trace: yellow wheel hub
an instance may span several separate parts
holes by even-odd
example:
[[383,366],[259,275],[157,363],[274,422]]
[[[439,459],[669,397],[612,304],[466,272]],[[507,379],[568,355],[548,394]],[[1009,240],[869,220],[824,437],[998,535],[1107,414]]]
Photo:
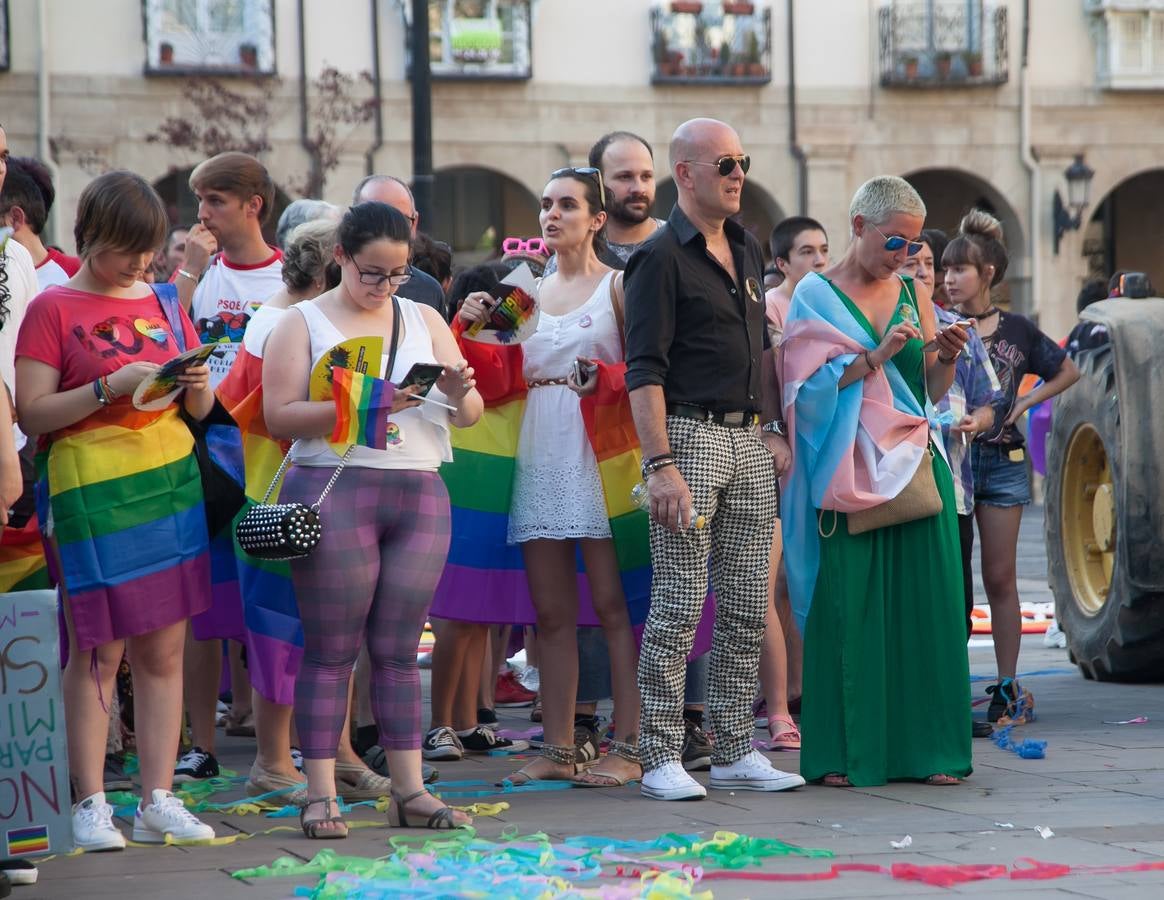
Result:
[[1065,456],[1062,475],[1061,532],[1069,577],[1075,602],[1085,614],[1093,616],[1099,613],[1107,601],[1112,581],[1118,525],[1113,482],[1109,460],[1099,433],[1091,425],[1082,425],[1071,437]]

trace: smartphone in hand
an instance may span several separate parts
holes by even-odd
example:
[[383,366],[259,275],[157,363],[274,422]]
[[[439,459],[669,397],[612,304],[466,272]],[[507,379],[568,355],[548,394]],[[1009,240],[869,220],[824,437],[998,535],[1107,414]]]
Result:
[[574,381],[580,387],[585,386],[589,380],[597,371],[597,365],[576,359],[572,364]]
[[[961,319],[952,324],[960,327],[964,329],[975,326],[975,321],[971,319]],[[923,345],[923,351],[927,352],[931,352],[937,349],[937,342],[936,337]]]
[[442,373],[444,369],[442,365],[435,363],[416,363],[410,369],[397,388],[404,388],[415,384],[418,388],[415,395],[426,396]]

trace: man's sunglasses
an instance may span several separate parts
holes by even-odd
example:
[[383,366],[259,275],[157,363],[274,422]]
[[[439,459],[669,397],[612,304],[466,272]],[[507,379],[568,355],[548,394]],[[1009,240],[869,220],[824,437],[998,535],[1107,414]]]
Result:
[[750,156],[745,154],[737,156],[728,155],[720,157],[714,162],[707,162],[692,160],[685,161],[694,165],[715,166],[721,178],[733,174],[737,164],[745,175],[750,169]]
[[600,194],[600,202],[602,209],[605,209],[605,190],[603,178],[601,172],[598,168],[586,166],[588,167],[566,167],[555,170],[551,173],[550,178],[552,180],[573,175],[589,178],[597,182]]
[[886,236],[874,223],[868,223],[885,239],[884,246],[885,251],[896,252],[903,248],[907,248],[907,255],[913,257],[925,246],[924,242],[918,241],[912,241],[900,235]]
[[384,273],[376,271],[365,271],[352,259],[352,264],[358,273],[360,283],[368,286],[379,287],[386,282],[397,287],[409,281],[412,276],[408,273]]

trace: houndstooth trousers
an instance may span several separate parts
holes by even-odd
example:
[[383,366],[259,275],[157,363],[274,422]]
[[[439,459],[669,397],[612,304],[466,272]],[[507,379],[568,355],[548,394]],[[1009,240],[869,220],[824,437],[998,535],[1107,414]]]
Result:
[[772,458],[753,430],[727,427],[669,415],[666,420],[672,453],[692,495],[695,513],[706,517],[707,526],[675,535],[652,521],[650,535],[653,574],[650,611],[644,631],[638,671],[638,683],[642,699],[639,746],[644,769],[649,770],[680,759],[685,730],[682,719],[685,660],[691,648],[708,591],[708,561],[717,604],[709,675],[707,708],[714,737],[714,765],[730,765],[750,752],[753,727],[752,708],[766,614],[769,555],[776,513],[776,487]]

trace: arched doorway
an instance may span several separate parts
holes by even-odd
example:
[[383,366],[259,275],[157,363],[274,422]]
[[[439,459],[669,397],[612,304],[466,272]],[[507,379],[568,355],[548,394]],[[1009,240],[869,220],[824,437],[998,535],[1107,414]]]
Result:
[[1119,270],[1146,272],[1158,294],[1164,287],[1164,257],[1160,254],[1164,243],[1164,168],[1141,172],[1122,181],[1098,203],[1084,231],[1083,255],[1087,262],[1087,277],[1107,279]]
[[[753,180],[745,180],[741,200],[741,209],[736,218],[760,243],[767,259],[768,253],[768,239],[774,226],[785,217],[784,211],[766,190]],[[668,217],[677,200],[677,189],[672,179],[668,177],[658,182],[654,215],[664,219]]]
[[524,185],[504,174],[481,167],[464,166],[442,169],[435,174],[433,206],[435,221],[420,226],[434,237],[444,241],[452,247],[456,265],[474,265],[496,254],[504,238],[540,236],[539,201]]
[[[153,186],[165,204],[171,225],[191,226],[198,221],[198,201],[189,187],[189,178],[194,167],[175,169],[155,182]],[[275,245],[275,231],[279,216],[292,200],[277,184],[272,212],[263,226],[264,239],[271,245]]]
[[1007,279],[998,294],[998,301],[1004,305],[1008,304],[1018,311],[1029,311],[1032,307],[1029,296],[1029,274],[1026,264],[1026,245],[1022,227],[1014,209],[1005,197],[987,181],[971,173],[955,169],[925,169],[903,176],[918,191],[927,207],[926,227],[940,229],[952,238],[956,234],[960,220],[970,209],[981,209],[996,217],[1003,226],[1005,243],[1010,257]]

